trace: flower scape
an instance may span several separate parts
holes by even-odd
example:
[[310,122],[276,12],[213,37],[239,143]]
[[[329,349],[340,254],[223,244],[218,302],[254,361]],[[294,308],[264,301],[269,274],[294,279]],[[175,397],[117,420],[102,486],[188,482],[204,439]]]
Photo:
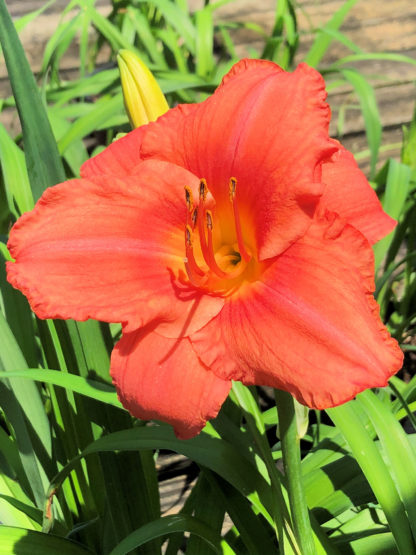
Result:
[[352,155],[328,134],[330,116],[323,79],[319,73],[303,63],[291,74],[269,61],[243,60],[232,68],[213,95],[202,103],[174,107],[156,121],[136,129],[81,166],[81,177],[47,189],[32,212],[23,215],[12,229],[8,246],[14,261],[7,264],[8,280],[25,294],[38,317],[121,322],[124,334],[112,352],[111,375],[122,403],[136,418],[158,419],[172,424],[178,437],[186,439],[198,434],[208,419],[215,418],[234,380],[286,390],[307,407],[322,409],[344,403],[366,388],[383,386],[402,365],[402,353],[380,319],[374,292],[374,263],[371,245],[393,230],[395,223],[385,212]]

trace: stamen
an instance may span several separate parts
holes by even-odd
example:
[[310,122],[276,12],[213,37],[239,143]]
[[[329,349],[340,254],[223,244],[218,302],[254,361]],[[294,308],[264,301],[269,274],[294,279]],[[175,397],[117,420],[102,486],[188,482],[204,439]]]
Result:
[[[221,269],[216,260],[214,251],[213,236],[213,215],[211,211],[206,209],[205,203],[209,190],[205,179],[200,179],[199,192],[199,205],[195,207],[191,189],[185,185],[185,196],[187,208],[187,220],[185,228],[185,236],[186,256],[184,259],[185,268],[190,282],[196,287],[204,286],[213,274],[223,280],[231,280],[240,276],[245,266],[238,264],[242,257],[247,261],[251,259],[244,246],[241,232],[241,228],[235,196],[237,182],[235,178],[230,178],[230,200],[233,204],[235,221],[239,252],[239,260],[237,263],[235,271],[228,272]],[[193,232],[197,227],[202,256],[208,268],[204,270],[199,266],[195,258],[193,247]]]
[[202,254],[207,265],[209,265],[209,258],[207,242],[206,238],[204,220],[205,222],[205,200],[208,193],[208,189],[207,184],[205,179],[201,179],[199,189],[199,208],[197,216],[198,225],[198,229]]
[[193,236],[191,227],[187,224],[185,227],[185,234],[186,256],[184,260],[186,271],[188,275],[189,279],[193,285],[198,286],[202,285],[206,280],[200,278],[206,278],[207,276],[205,272],[199,267],[195,259],[193,251]]
[[206,181],[203,177],[200,181],[199,192],[200,201],[206,202],[205,201],[208,193],[208,189]]
[[191,230],[189,225],[186,225],[185,228],[185,240],[186,248],[191,247],[193,247],[193,239],[192,230]]
[[193,197],[191,189],[187,186],[184,187],[185,190],[185,194],[186,204],[189,212],[192,212],[193,206]]
[[213,226],[212,212],[208,209],[206,212],[206,225],[208,233],[208,243],[207,247],[208,255],[208,259],[207,263],[210,268],[218,277],[225,278],[230,276],[220,268],[217,263],[215,259],[212,234]]
[[247,262],[251,260],[251,255],[247,251],[245,247],[243,238],[242,234],[240,218],[239,213],[236,196],[237,180],[235,177],[231,177],[229,183],[229,190],[230,200],[232,203],[234,215],[236,233],[237,237],[238,247],[242,258]]
[[237,182],[236,178],[232,177],[231,176],[229,183],[229,189],[230,201],[233,202],[235,196],[236,190]]
[[194,229],[196,225],[198,217],[198,209],[199,208],[195,207],[192,213],[191,219],[192,225],[192,229]]

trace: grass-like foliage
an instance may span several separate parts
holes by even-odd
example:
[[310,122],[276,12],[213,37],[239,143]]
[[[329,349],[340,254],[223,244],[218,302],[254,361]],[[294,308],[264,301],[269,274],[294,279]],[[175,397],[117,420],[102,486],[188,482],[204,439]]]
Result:
[[[3,261],[11,258],[6,246],[9,228],[22,213],[29,211],[46,188],[79,174],[80,165],[111,142],[118,133],[129,131],[115,56],[120,49],[134,50],[153,72],[172,107],[177,103],[200,102],[213,92],[228,69],[238,60],[235,38],[242,29],[258,35],[251,56],[272,60],[291,70],[303,37],[298,32],[296,4],[290,0],[278,1],[271,34],[253,23],[223,20],[217,9],[233,0],[206,1],[201,8],[191,12],[186,0],[112,0],[110,13],[105,17],[92,0],[71,0],[63,12],[58,26],[46,45],[39,74],[33,76],[17,34],[53,3],[12,23],[4,0],[0,0],[0,40],[14,95],[0,101],[3,114],[17,108],[22,132],[13,137],[0,123],[0,421],[0,553],[20,555],[119,555],[128,554],[249,555],[300,554],[293,512],[286,495],[287,475],[283,471],[278,413],[267,393],[236,383],[220,414],[195,438],[185,441],[177,439],[168,425],[134,420],[120,405],[108,373],[110,352],[120,333],[120,326],[112,323],[37,320],[23,295],[8,284]],[[404,129],[401,159],[389,159],[381,166],[382,130],[374,89],[354,62],[379,59],[416,64],[414,60],[398,54],[365,53],[339,30],[357,0],[347,0],[324,27],[314,30],[314,40],[304,60],[324,73],[330,90],[347,86],[354,92],[364,121],[369,150],[356,156],[369,159],[370,179],[387,213],[399,221],[395,231],[375,245],[377,299],[383,320],[406,353],[404,370],[384,390],[363,392],[352,402],[321,413],[295,406],[302,453],[301,471],[317,555],[409,555],[416,552],[416,397],[416,378],[414,370],[416,307],[416,111],[412,123]],[[182,454],[199,467],[187,497],[178,514],[160,513],[160,465],[167,450]],[[62,79],[61,60],[78,43],[79,74],[68,80]],[[324,61],[333,41],[340,41],[352,54],[330,65]]]

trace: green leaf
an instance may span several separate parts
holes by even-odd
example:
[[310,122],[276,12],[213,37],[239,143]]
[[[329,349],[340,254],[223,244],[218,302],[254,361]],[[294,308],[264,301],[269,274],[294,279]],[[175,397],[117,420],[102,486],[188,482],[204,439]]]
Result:
[[[88,159],[88,154],[81,137],[79,140],[75,140],[65,149],[64,158],[74,176],[79,176],[79,169],[84,162]],[[53,128],[55,138],[58,142],[64,135],[69,133],[73,126],[73,124],[64,118],[58,116],[56,112],[48,111],[48,116]]]
[[11,84],[22,126],[26,161],[34,199],[37,200],[47,187],[65,180],[65,175],[50,125],[33,76],[20,41],[5,4],[5,0],[0,0],[0,40],[3,50]]
[[402,500],[408,516],[408,520],[413,533],[413,536],[416,542],[416,476],[414,472],[409,471],[409,469],[416,469],[416,455],[407,439],[406,434],[390,409],[390,405],[384,404],[370,389],[357,396],[357,401],[363,405],[373,423],[381,442],[382,450],[396,483]]
[[21,214],[32,209],[34,204],[32,193],[25,163],[25,158],[24,154],[11,138],[2,124],[0,124],[0,160],[8,201],[10,211],[15,213],[14,202],[17,206],[19,214]]
[[122,405],[118,400],[114,388],[100,382],[72,374],[57,371],[49,369],[28,369],[24,370],[19,370],[8,372],[0,372],[0,379],[11,378],[22,378],[55,385],[72,391],[104,403],[123,409]]
[[[388,169],[386,185],[386,189],[382,201],[383,208],[393,219],[399,219],[404,208],[407,198],[411,176],[411,171],[410,167],[390,158]],[[388,236],[384,238],[373,247],[375,256],[375,265],[376,269],[379,267],[387,252],[393,240],[394,232],[391,232]]]
[[56,0],[49,0],[43,4],[40,8],[29,13],[24,15],[15,22],[15,26],[17,31],[19,32],[25,28],[29,23],[35,19],[51,6]]
[[331,37],[339,42],[356,54],[360,55],[363,53],[361,48],[357,45],[343,33],[337,30],[328,28],[323,28],[320,32],[327,34]]
[[413,540],[405,510],[394,483],[386,466],[375,444],[362,423],[361,416],[354,401],[326,410],[327,413],[344,436],[348,443],[354,456],[361,468],[382,508],[385,514],[401,555],[406,555],[413,553],[414,547]]
[[6,266],[4,263],[4,256],[8,254],[2,252],[0,255],[0,302],[2,301],[4,315],[13,334],[21,350],[25,360],[30,366],[38,366],[38,349],[35,335],[33,315],[26,299],[21,292],[11,286],[7,280],[6,275]]
[[315,68],[319,63],[327,50],[332,40],[331,31],[337,31],[353,6],[357,3],[357,0],[346,0],[337,11],[321,30],[318,30],[313,44],[305,58],[305,62]]
[[229,515],[240,534],[243,541],[250,555],[262,555],[275,553],[276,549],[273,539],[275,535],[273,528],[266,523],[261,517],[255,513],[247,498],[240,493],[232,486],[229,483],[212,473],[207,473],[210,482],[213,488],[213,492],[224,504]]
[[49,109],[54,111],[61,107],[67,110],[72,108],[68,104],[72,100],[79,99],[79,97],[92,96],[97,96],[110,87],[114,87],[115,84],[119,82],[119,74],[118,69],[106,69],[98,72],[92,75],[88,76],[88,79],[83,78],[64,83],[58,88],[47,91],[47,96],[49,101],[54,102],[54,106]]
[[221,554],[222,550],[220,546],[219,537],[206,524],[199,520],[188,515],[169,515],[149,523],[138,529],[125,538],[111,551],[110,555],[124,555],[139,546],[153,539],[172,533],[187,531],[198,536],[202,539],[213,549],[215,553]]
[[10,555],[91,555],[92,552],[69,540],[60,537],[21,528],[6,526],[0,526],[0,553]]
[[368,534],[365,536],[357,539],[353,537],[352,538],[348,536],[339,542],[338,546],[341,554],[344,555],[397,555],[398,553],[392,533],[385,532],[385,533]]
[[127,15],[130,19],[132,24],[136,31],[141,43],[152,61],[161,68],[165,69],[168,67],[165,59],[162,54],[153,34],[153,30],[147,17],[136,7],[129,5],[127,8]]
[[365,77],[356,70],[348,68],[344,68],[340,70],[344,77],[352,86],[359,100],[364,121],[367,139],[371,153],[370,160],[370,179],[374,176],[376,167],[381,140],[382,128],[377,104],[373,87],[369,84]]
[[51,66],[53,71],[58,71],[57,65],[61,56],[68,47],[70,42],[72,41],[78,29],[81,16],[80,12],[68,21],[59,23],[57,28],[49,40],[45,48],[41,70],[39,71],[44,75]]
[[[179,36],[185,43],[189,51],[194,54],[195,52],[196,29],[193,25],[188,13],[184,12],[180,7],[170,0],[153,0],[153,4],[159,9],[167,23],[174,29],[177,37]],[[146,0],[138,0],[140,4],[148,1]]]
[[[34,449],[32,438],[39,441],[45,454],[50,458],[52,448],[49,422],[45,412],[39,392],[35,384],[30,382],[20,382],[11,378],[0,386],[3,391],[2,400],[3,409],[13,426],[19,448],[20,456],[38,506],[42,506],[45,490],[47,486],[47,481],[44,469],[40,463]],[[9,369],[18,367],[23,368],[27,367],[26,362],[10,329],[0,310],[0,343],[3,347],[0,351],[0,369],[8,371]]]
[[27,504],[20,500],[20,498],[25,498],[25,494],[16,481],[1,473],[0,474],[0,517],[2,525],[25,527],[31,529],[36,529],[36,519],[33,519],[34,514],[39,515],[42,519],[42,513],[40,509],[37,509],[30,505],[30,500],[26,497]]
[[[198,436],[186,441],[178,440],[168,426],[152,426],[146,427],[134,428],[113,433],[102,437],[91,444],[82,452],[81,458],[93,453],[105,451],[153,449],[168,449],[182,454],[190,458],[199,464],[216,472],[246,496],[251,496],[254,492],[258,493],[266,510],[270,512],[270,508],[273,502],[269,485],[250,462],[239,454],[229,443],[221,439],[212,437],[203,432]],[[77,462],[78,458],[70,462],[55,478],[51,487],[55,487],[62,482]]]
[[215,63],[213,55],[214,39],[214,35],[212,11],[209,5],[195,13],[196,31],[196,74],[205,77],[210,74],[214,67]]
[[415,59],[405,55],[396,53],[383,52],[369,53],[362,52],[343,57],[344,58],[339,59],[330,66],[330,70],[338,68],[343,65],[348,63],[355,62],[373,60],[383,60],[409,64],[416,65],[416,61]]
[[[224,501],[212,487],[208,477],[209,471],[203,468],[199,475],[197,483],[194,487],[194,501],[195,507],[193,516],[198,519],[206,525],[216,534],[217,538],[220,538],[225,515],[225,506]],[[187,551],[195,555],[213,555],[216,550],[207,546],[205,540],[201,537],[191,533],[187,546]]]
[[[117,27],[90,5],[83,9],[85,9],[94,26],[107,40],[115,51],[117,51],[122,48],[125,48],[133,51],[140,55],[137,49],[133,47],[120,31]],[[141,53],[141,57],[143,58],[143,53]]]
[[111,116],[118,112],[119,113],[123,112],[123,103],[122,94],[118,94],[110,99],[107,97],[101,98],[96,104],[93,110],[89,113],[76,121],[72,125],[59,141],[59,150],[61,154],[64,153],[73,142],[83,138],[102,124],[106,124]]

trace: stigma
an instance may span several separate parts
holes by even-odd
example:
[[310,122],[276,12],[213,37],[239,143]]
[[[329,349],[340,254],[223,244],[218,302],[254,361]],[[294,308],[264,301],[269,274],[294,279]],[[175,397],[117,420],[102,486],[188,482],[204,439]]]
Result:
[[244,242],[237,200],[237,180],[234,176],[229,179],[229,197],[232,207],[234,233],[236,241],[232,244],[228,245],[221,244],[216,251],[214,237],[214,226],[220,224],[219,215],[216,219],[212,210],[207,208],[206,203],[209,190],[205,179],[200,180],[198,195],[198,204],[195,205],[191,189],[185,185],[185,200],[187,211],[187,218],[185,228],[185,254],[184,263],[189,282],[196,287],[217,290],[227,289],[227,282],[231,287],[231,283],[241,277],[252,257]]

